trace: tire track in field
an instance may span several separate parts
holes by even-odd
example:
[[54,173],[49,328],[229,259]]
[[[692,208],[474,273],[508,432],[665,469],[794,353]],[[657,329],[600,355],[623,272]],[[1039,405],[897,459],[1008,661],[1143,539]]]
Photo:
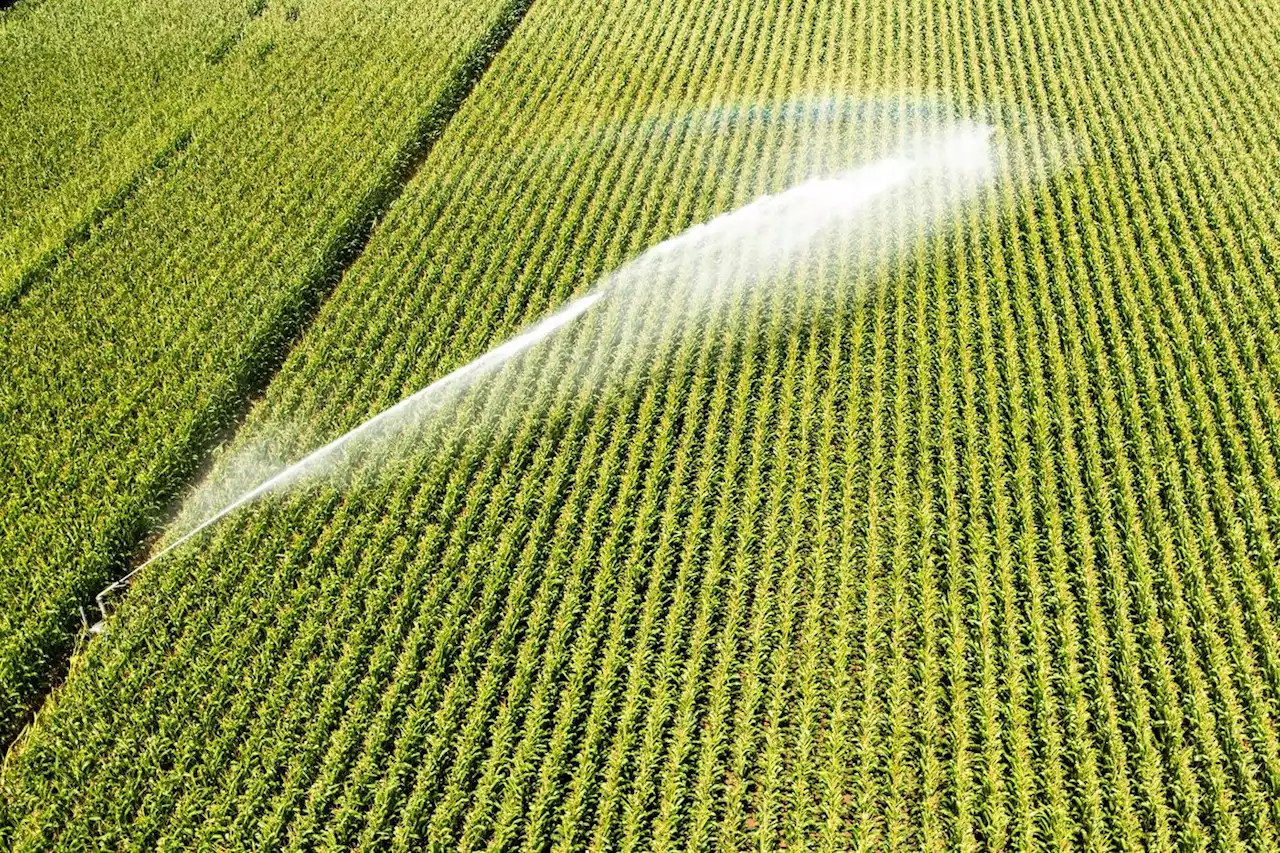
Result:
[[[48,279],[55,269],[111,217],[122,211],[148,180],[173,164],[191,144],[195,131],[194,122],[189,118],[175,121],[172,133],[158,131],[148,151],[138,152],[138,162],[132,172],[112,186],[105,186],[92,194],[100,197],[87,211],[66,226],[60,239],[56,239],[40,253],[29,259],[0,284],[0,311],[12,309],[32,289]],[[210,66],[221,65],[246,36],[252,23],[264,15],[269,0],[253,0],[243,20],[209,49],[205,57]],[[43,0],[29,0],[11,16],[30,14]],[[204,101],[207,91],[197,87],[191,106],[196,108]],[[0,0],[0,15],[15,4],[18,0]]]
[[[35,286],[47,279],[50,273],[110,217],[120,212],[146,181],[175,163],[187,149],[192,139],[192,129],[186,128],[173,136],[159,151],[67,231],[65,237],[37,258],[9,284],[0,290],[0,311],[12,308]],[[6,0],[0,0],[1,9]]]

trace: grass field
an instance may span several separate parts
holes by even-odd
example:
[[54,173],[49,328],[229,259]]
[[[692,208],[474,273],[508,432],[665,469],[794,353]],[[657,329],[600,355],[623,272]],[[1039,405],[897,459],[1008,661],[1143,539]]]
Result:
[[[1280,846],[1280,206],[1280,6],[1223,0],[876,0],[836,3],[300,0],[292,6],[21,0],[0,15],[0,61],[35,80],[0,83],[25,155],[4,156],[3,281],[14,283],[0,315],[0,634],[0,727],[12,742],[0,776],[0,839],[15,849],[476,848],[528,849],[1274,849]],[[486,380],[362,468],[262,499],[147,568],[113,606],[104,635],[81,631],[79,606],[136,562],[184,489],[238,479],[244,458],[295,459],[491,348],[662,241],[714,216],[965,122],[993,127],[993,181],[931,212],[831,235],[778,262],[769,244],[686,258]],[[67,58],[52,34],[83,40],[88,93],[47,79]],[[113,141],[42,153],[72,125]],[[111,59],[118,38],[138,54]]]

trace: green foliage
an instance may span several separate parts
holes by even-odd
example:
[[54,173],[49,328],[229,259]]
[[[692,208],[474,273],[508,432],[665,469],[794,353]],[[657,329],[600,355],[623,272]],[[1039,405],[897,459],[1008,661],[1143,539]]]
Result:
[[[241,450],[269,440],[298,456],[468,361],[662,239],[759,196],[963,119],[997,127],[997,183],[932,226],[831,238],[772,276],[786,285],[735,289],[768,246],[684,263],[675,276],[717,293],[714,310],[665,280],[601,307],[422,426],[388,466],[262,500],[146,571],[8,756],[0,835],[16,849],[150,848],[711,849],[1276,849],[1280,840],[1280,295],[1274,194],[1280,14],[1271,4],[1013,0],[808,3],[541,0],[501,7],[332,1],[262,11],[251,42],[229,48],[190,137],[3,319],[0,358],[20,366],[5,387],[3,556],[16,615],[76,599],[115,568],[221,426],[310,304],[336,285],[209,474],[215,481]],[[52,643],[24,616],[4,615],[10,670],[42,671]]]
[[[184,107],[193,125],[46,276],[0,317],[0,358],[8,368],[0,396],[0,667],[0,735],[10,739],[30,715],[30,703],[55,676],[80,624],[79,608],[122,568],[199,466],[202,457],[243,412],[246,398],[264,383],[319,302],[364,245],[376,219],[391,203],[511,24],[512,7],[494,3],[468,6],[464,15],[445,1],[404,15],[367,3],[333,0],[292,21],[267,9],[252,22],[278,45],[266,62],[248,50],[229,53],[216,82]],[[357,52],[369,65],[346,62]]]
[[0,140],[5,155],[0,164],[0,308],[5,308],[47,274],[68,248],[87,239],[90,231],[125,202],[192,129],[192,110],[218,78],[204,58],[215,42],[235,44],[248,20],[239,2],[114,2],[79,4],[54,1],[20,5],[0,18]]

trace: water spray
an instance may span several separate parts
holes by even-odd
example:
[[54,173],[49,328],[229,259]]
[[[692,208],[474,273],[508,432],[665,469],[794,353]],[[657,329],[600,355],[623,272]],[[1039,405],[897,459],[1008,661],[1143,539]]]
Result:
[[269,493],[328,470],[343,449],[354,442],[434,410],[477,381],[569,325],[608,297],[673,275],[679,278],[681,263],[691,258],[716,257],[718,252],[751,250],[761,272],[772,269],[823,233],[865,216],[869,209],[909,183],[932,179],[969,187],[987,178],[991,167],[990,127],[966,126],[934,139],[925,140],[897,154],[831,177],[812,179],[778,194],[764,196],[740,208],[697,225],[653,247],[602,280],[592,290],[498,346],[440,378],[231,500],[99,593],[95,599],[103,619],[90,628],[95,634],[105,629],[106,597],[126,586],[144,569],[240,508]]
[[[95,598],[100,612],[105,616],[105,597],[128,583],[146,567],[239,508],[270,492],[303,478],[313,470],[320,467],[346,445],[390,422],[410,409],[419,413],[430,404],[440,405],[446,392],[459,391],[552,334],[585,312],[605,295],[603,290],[585,294],[525,331],[463,366],[449,373],[320,448],[246,492],[163,548],[137,567],[101,591]],[[93,627],[100,630],[101,621]]]

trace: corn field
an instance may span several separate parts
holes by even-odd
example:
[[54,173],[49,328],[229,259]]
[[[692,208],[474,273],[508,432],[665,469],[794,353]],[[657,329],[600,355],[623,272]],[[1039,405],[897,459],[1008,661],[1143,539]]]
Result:
[[[1280,5],[1229,0],[768,0],[490,0],[222,2],[21,0],[0,14],[4,155],[0,186],[0,686],[0,841],[16,850],[150,849],[890,850],[1270,850],[1280,848],[1280,135]],[[684,257],[524,355],[344,474],[269,495],[145,568],[91,634],[79,611],[191,515],[197,483],[227,481],[247,455],[295,460],[504,341],[667,239],[762,196],[875,159],[958,123],[992,128],[992,181],[925,214],[833,234],[780,259],[768,244]]]

